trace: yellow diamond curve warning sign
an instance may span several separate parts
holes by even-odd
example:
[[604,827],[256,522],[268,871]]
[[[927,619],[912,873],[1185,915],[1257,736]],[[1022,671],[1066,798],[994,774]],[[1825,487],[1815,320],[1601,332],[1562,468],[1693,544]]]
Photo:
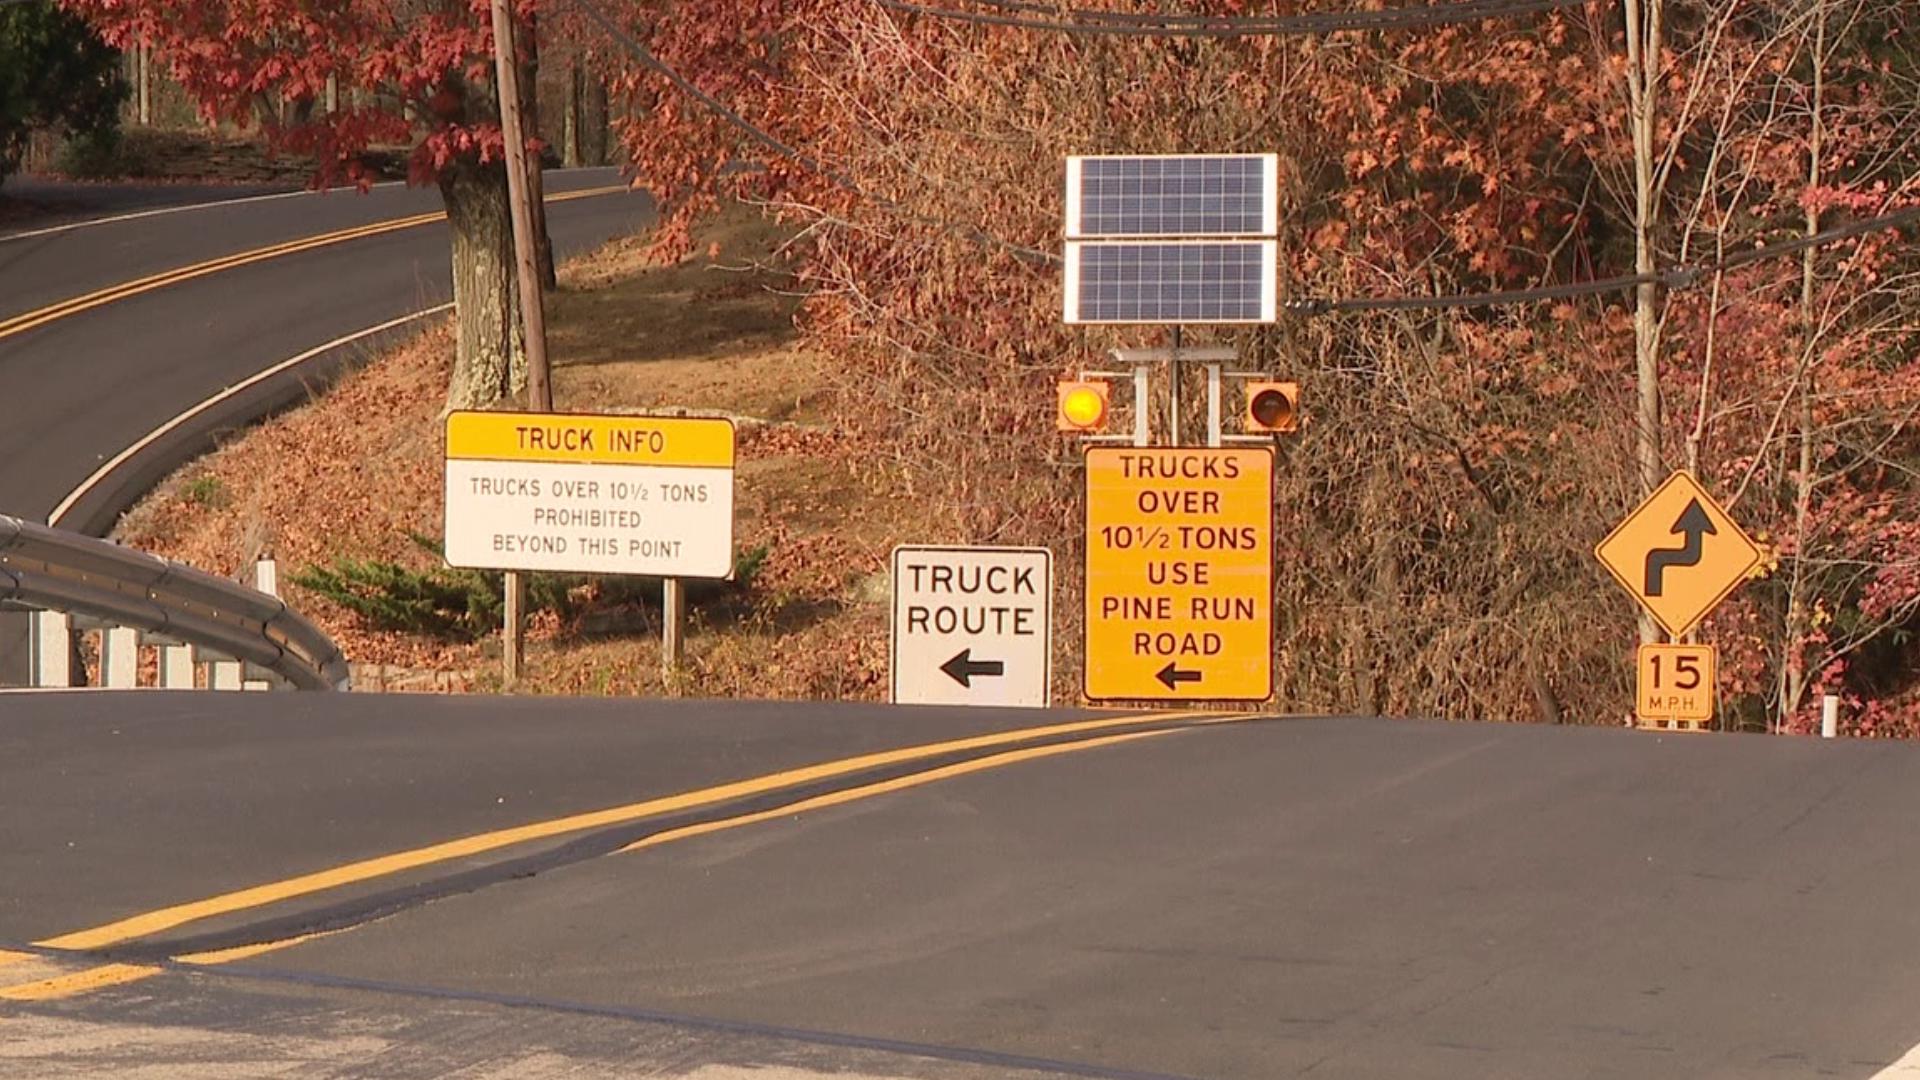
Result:
[[1086,451],[1087,512],[1085,694],[1093,700],[1264,700],[1272,694],[1273,452],[1270,448],[1170,449],[1100,447]]
[[1596,557],[1672,636],[1681,637],[1730,594],[1762,557],[1759,549],[1689,472],[1677,470],[1595,548]]

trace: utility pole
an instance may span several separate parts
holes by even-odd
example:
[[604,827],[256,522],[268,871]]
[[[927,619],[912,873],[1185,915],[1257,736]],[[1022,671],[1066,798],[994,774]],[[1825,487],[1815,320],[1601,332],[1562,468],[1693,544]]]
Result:
[[[507,0],[492,0],[497,92],[505,150],[515,265],[527,365],[528,409],[537,412],[551,412],[552,404],[544,322],[544,300],[534,243],[525,137],[523,130],[517,60],[514,51],[513,17]],[[523,662],[525,589],[519,573],[508,571],[505,576],[504,648],[505,682],[510,687],[520,678]]]

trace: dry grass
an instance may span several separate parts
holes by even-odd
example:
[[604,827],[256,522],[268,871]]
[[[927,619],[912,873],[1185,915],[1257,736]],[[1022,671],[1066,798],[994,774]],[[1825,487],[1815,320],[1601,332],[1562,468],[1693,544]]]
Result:
[[[751,591],[692,611],[686,665],[670,680],[660,672],[655,610],[590,610],[572,626],[548,617],[531,627],[526,689],[536,692],[874,698],[884,695],[886,653],[885,560],[903,519],[893,477],[837,417],[823,359],[798,346],[783,275],[764,266],[779,237],[757,218],[741,213],[716,222],[700,255],[666,267],[648,262],[644,237],[620,241],[566,266],[550,311],[557,408],[576,411],[711,410],[771,423],[742,425],[736,513],[738,550],[769,549]],[[452,327],[442,322],[374,360],[310,404],[260,426],[168,479],[121,523],[123,541],[229,574],[272,552],[287,570],[344,556],[387,559],[427,569],[432,561],[407,535],[441,533],[444,389],[452,350]],[[456,684],[479,690],[497,686],[497,641],[467,645],[368,629],[357,617],[295,587],[289,599],[339,639],[354,660],[457,673]],[[595,636],[591,628],[612,626],[623,632]]]

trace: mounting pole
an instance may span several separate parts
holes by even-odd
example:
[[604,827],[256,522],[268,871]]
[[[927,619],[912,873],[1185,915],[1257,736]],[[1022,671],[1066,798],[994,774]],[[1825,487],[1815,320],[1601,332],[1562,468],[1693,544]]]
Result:
[[676,682],[684,654],[685,591],[683,580],[673,577],[664,578],[663,588],[662,667],[663,686],[670,692],[676,692]]
[[1205,365],[1207,384],[1208,447],[1217,448],[1223,444],[1222,411],[1222,364],[1210,362]]
[[1134,410],[1133,446],[1142,448],[1151,446],[1150,402],[1150,368],[1145,362],[1134,363],[1132,371]]
[[[513,19],[508,0],[492,0],[491,9],[495,51],[496,89],[504,143],[515,265],[527,369],[528,405],[532,412],[551,412],[552,404],[544,321],[543,293],[535,247],[525,134],[522,123],[518,65],[514,47]],[[522,676],[523,664],[525,587],[520,574],[509,570],[505,575],[505,598],[503,655],[505,684],[510,687]]]
[[1169,389],[1170,393],[1169,414],[1169,445],[1175,447],[1181,446],[1179,419],[1180,399],[1179,391],[1180,375],[1180,351],[1182,343],[1182,327],[1176,323],[1172,328],[1168,359]]

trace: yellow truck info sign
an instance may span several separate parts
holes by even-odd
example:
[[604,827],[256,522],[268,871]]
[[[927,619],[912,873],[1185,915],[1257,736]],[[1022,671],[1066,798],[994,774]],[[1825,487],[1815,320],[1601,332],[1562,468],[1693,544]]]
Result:
[[449,565],[470,568],[721,578],[732,572],[735,443],[734,426],[725,419],[460,411],[446,418],[445,553]]

